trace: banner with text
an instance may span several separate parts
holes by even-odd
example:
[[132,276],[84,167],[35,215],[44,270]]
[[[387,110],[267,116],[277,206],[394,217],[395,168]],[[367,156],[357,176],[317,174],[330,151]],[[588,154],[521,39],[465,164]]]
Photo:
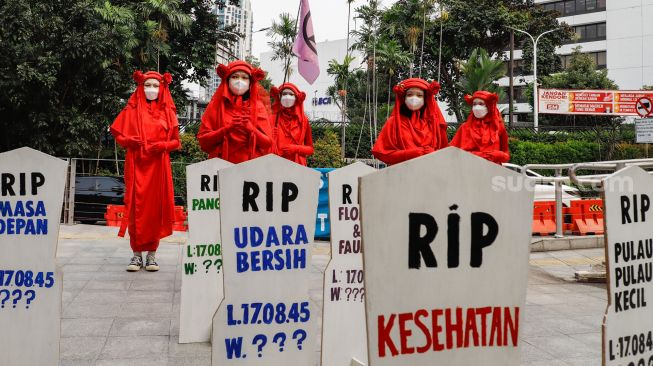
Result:
[[523,179],[521,175],[456,148],[451,147],[360,177],[361,212],[369,357],[369,366],[399,365],[412,366],[446,365],[451,366],[483,365],[488,366],[520,366],[520,340],[528,277],[533,193],[526,189],[514,189],[516,182]]
[[220,211],[224,281],[224,297],[213,320],[212,349],[212,366],[238,365],[243,366],[256,365],[275,366],[298,365],[314,365],[318,336],[316,326],[318,317],[309,297],[309,278],[320,175],[317,171],[274,155],[268,155],[219,171],[219,183],[221,202]]
[[56,265],[56,254],[67,167],[67,162],[29,148],[21,148],[0,154],[0,365],[38,366],[59,364],[59,355],[62,302],[62,276]]
[[608,305],[604,319],[603,332],[603,358],[605,366],[638,365],[653,365],[653,189],[653,177],[639,167],[632,166],[622,170],[604,179],[604,209],[606,234],[605,239],[607,261],[608,295]]
[[322,365],[350,365],[353,358],[367,365],[367,338],[365,317],[363,265],[360,220],[360,211],[358,199],[358,178],[376,170],[360,161],[329,173],[329,202],[331,229],[331,259],[325,270],[323,300],[322,353]]
[[[538,88],[539,112],[543,114],[590,115],[617,116],[640,116],[647,111],[653,112],[652,107],[648,101],[653,100],[653,91],[593,90],[540,89]],[[638,113],[638,101],[641,101],[640,109],[640,113]]]
[[183,249],[180,314],[179,343],[207,342],[210,340],[212,319],[223,296],[222,259],[220,237],[220,199],[218,183],[218,171],[234,165],[229,162],[216,158],[186,166],[189,233]]

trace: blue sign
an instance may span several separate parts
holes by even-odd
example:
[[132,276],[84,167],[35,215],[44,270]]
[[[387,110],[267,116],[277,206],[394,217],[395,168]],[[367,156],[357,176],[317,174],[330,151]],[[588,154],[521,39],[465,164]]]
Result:
[[321,182],[319,192],[318,206],[316,220],[315,239],[329,240],[330,236],[329,205],[328,184],[328,173],[334,170],[334,168],[313,168],[321,173]]

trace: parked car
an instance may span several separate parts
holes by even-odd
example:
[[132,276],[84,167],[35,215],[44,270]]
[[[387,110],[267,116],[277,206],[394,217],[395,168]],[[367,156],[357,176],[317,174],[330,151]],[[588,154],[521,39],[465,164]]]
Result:
[[[104,215],[108,205],[124,205],[123,201],[125,189],[124,177],[114,176],[77,176],[75,182],[75,199],[74,220],[86,224],[91,224],[105,220]],[[176,206],[184,206],[185,202],[182,196],[175,196],[174,200]]]
[[74,221],[78,221],[82,223],[91,224],[104,219],[104,215],[106,211],[107,205],[123,205],[123,200],[125,188],[124,180],[122,177],[100,176],[77,176],[75,180],[75,194]]
[[[555,187],[554,183],[549,182],[545,183],[537,183],[534,187],[534,201],[555,201]],[[577,188],[563,184],[562,187],[562,196],[563,206],[570,207],[570,201],[581,199],[579,190]],[[503,166],[521,174],[522,170],[522,167],[518,165],[509,163],[504,163]],[[526,173],[528,177],[535,179],[545,177],[531,170],[527,170]]]

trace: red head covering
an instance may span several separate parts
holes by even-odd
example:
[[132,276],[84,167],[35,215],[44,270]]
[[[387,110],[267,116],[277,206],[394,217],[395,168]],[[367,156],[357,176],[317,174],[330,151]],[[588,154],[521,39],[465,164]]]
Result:
[[[499,133],[505,126],[500,113],[497,107],[498,99],[498,95],[487,91],[477,91],[472,95],[467,95],[464,97],[467,104],[472,106],[475,99],[479,99],[483,100],[488,110],[488,114],[482,119],[477,119],[471,111],[466,121],[470,126],[471,137],[481,150],[488,146],[492,145],[499,140]],[[490,127],[490,129],[482,128],[484,125]]]
[[[376,157],[389,164],[394,164],[420,155],[407,155],[408,151],[429,146],[435,151],[448,145],[446,132],[447,126],[441,111],[435,98],[440,89],[440,84],[434,81],[430,83],[420,78],[411,78],[401,82],[393,88],[396,98],[391,116],[386,123],[372,151]],[[402,107],[406,109],[405,98],[407,91],[412,88],[417,88],[424,91],[424,97],[425,105],[419,111],[412,111],[408,123],[402,123],[402,118],[407,118],[401,115]],[[398,151],[407,154],[397,155]]]
[[[289,156],[284,155],[281,149],[284,145],[290,144],[304,147],[301,150],[312,154],[313,150],[310,124],[304,112],[304,102],[306,98],[306,94],[299,90],[297,86],[291,83],[285,83],[277,87],[272,87],[271,91],[271,95],[274,100],[273,108],[274,114],[271,118],[271,123],[274,130],[274,135],[275,145],[278,154],[294,161],[300,164],[306,165],[306,156],[302,154],[294,153]],[[294,107],[286,108],[281,105],[281,95],[284,90],[291,90],[296,97]]]
[[[173,79],[170,73],[161,74],[152,70],[145,73],[136,71],[132,75],[138,86],[129,99],[125,110],[127,113],[127,118],[117,118],[112,125],[111,129],[116,131],[125,137],[138,137],[144,141],[147,146],[147,137],[143,132],[143,120],[153,118],[155,121],[165,119],[167,125],[163,127],[168,131],[169,137],[174,133],[174,127],[178,127],[177,111],[170,92],[169,85]],[[160,82],[158,98],[150,102],[151,114],[148,110],[148,103],[144,91],[144,82],[149,79],[155,79]],[[160,118],[163,112],[165,118]]]
[[[229,77],[234,73],[238,71],[244,72],[250,76],[249,94],[250,110],[250,119],[254,126],[262,128],[267,135],[272,136],[271,131],[268,131],[269,126],[263,126],[257,123],[260,102],[269,112],[269,98],[264,88],[260,86],[259,81],[265,78],[265,71],[255,67],[244,61],[238,60],[225,65],[221,64],[215,69],[222,81],[213,96],[202,119],[202,123],[198,137],[202,134],[204,130],[214,131],[226,126],[228,122],[225,119],[225,106],[224,104],[227,100],[233,104],[242,103],[242,98],[239,98],[232,93],[229,88]],[[250,148],[250,156],[255,156],[256,144],[256,136],[254,133],[249,140]],[[228,139],[224,139],[222,146],[222,159],[228,160]],[[213,146],[204,146],[203,139],[200,138],[200,144],[203,150],[208,152],[212,150]],[[206,122],[204,116],[206,116]]]

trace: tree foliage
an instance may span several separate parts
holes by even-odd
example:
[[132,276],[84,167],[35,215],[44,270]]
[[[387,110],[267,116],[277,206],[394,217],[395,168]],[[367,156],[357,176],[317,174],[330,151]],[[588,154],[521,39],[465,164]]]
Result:
[[184,106],[187,97],[180,81],[204,82],[213,68],[216,44],[227,42],[231,36],[220,33],[217,19],[211,12],[213,2],[206,0],[77,0],[57,1],[13,0],[0,3],[0,46],[3,51],[0,55],[0,113],[4,131],[0,136],[0,151],[29,146],[54,155],[84,157],[95,156],[107,141],[109,125],[124,106],[134,86],[131,76],[134,70],[158,70],[173,74],[172,93],[178,106]]

